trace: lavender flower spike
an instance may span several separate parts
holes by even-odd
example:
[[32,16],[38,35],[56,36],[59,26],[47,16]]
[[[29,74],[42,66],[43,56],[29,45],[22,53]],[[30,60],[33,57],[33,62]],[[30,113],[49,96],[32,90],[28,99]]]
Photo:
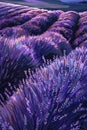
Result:
[[[62,57],[59,59],[55,59],[53,63],[50,65],[46,67],[37,70],[36,74],[34,74],[22,82],[19,86],[19,87],[18,91],[14,93],[12,97],[10,97],[6,104],[3,104],[2,108],[0,105],[0,118],[1,116],[4,121],[1,123],[5,126],[4,120],[8,124],[15,130],[87,130],[87,49],[85,48],[77,48],[77,49],[73,51],[67,56]],[[0,123],[2,130],[3,130],[3,128],[1,124]]]

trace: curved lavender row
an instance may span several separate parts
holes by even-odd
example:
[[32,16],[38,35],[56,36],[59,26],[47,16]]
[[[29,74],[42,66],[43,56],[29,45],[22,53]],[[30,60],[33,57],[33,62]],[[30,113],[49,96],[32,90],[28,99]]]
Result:
[[[87,22],[86,20],[87,16],[87,12],[79,13],[72,11],[64,12],[59,10],[55,11],[51,11],[36,9],[24,6],[21,6],[6,4],[7,9],[3,8],[3,4],[1,2],[1,7],[2,7],[4,12],[2,12],[0,13],[1,17],[0,28],[1,29],[3,30],[0,30],[0,35],[3,36],[13,38],[11,37],[17,38],[25,35],[26,36],[37,36],[41,35],[41,37],[45,38],[46,36],[49,37],[53,34],[55,37],[55,33],[61,34],[63,36],[60,36],[66,38],[65,43],[67,42],[68,43],[74,48],[84,41],[86,40],[86,36],[87,28],[86,26]],[[34,11],[38,11],[39,15],[35,17],[34,12]],[[12,8],[13,6],[14,10],[8,10]],[[40,14],[39,11],[44,13],[42,13]],[[13,27],[16,26],[18,27]],[[78,27],[77,25],[78,23]],[[9,11],[6,11],[7,10]],[[51,38],[52,40],[52,37]],[[67,49],[68,51],[68,48]]]
[[[37,61],[38,65],[42,65],[42,63],[44,63],[43,57],[44,57],[46,61],[46,59],[49,60],[47,59],[52,60],[54,56],[61,56],[62,54],[60,48],[56,48],[55,46],[55,42],[52,42],[51,39],[47,38],[39,37],[40,38],[35,37],[35,38],[32,39],[32,37],[29,41],[28,39],[24,39],[22,43],[24,42],[28,47],[29,48],[33,48],[34,56],[35,58],[38,62]],[[26,40],[27,42],[24,41]]]
[[[85,46],[83,45],[87,46],[87,12],[82,12],[84,13],[80,13],[80,18],[78,24],[78,30],[76,31],[74,43],[74,47],[81,46]],[[85,45],[84,43],[85,41]]]
[[[15,16],[19,15],[23,13],[25,13],[31,10],[31,8],[27,8],[19,9],[21,8],[16,8],[15,11],[5,12],[5,15],[3,11],[3,13],[1,13],[0,19],[5,19],[3,18],[7,19],[6,18],[8,19]],[[4,15],[3,16],[3,14],[4,14]]]
[[29,6],[26,6],[22,5],[24,6],[21,5],[8,3],[2,2],[0,2],[0,9],[10,8],[8,7],[13,8],[18,7],[19,8],[24,7],[25,8],[29,8]]
[[[38,35],[42,33],[48,29],[49,27],[50,26],[55,22],[60,14],[60,11],[51,11],[46,12],[46,11],[42,10],[43,13],[42,14],[38,13],[40,14],[34,18],[33,18],[29,21],[21,25],[14,28],[8,28],[1,31],[0,32],[1,35],[5,34],[7,37],[14,35],[14,32],[18,33],[17,34],[17,36],[20,36],[20,31],[17,30],[22,30],[24,32],[23,35]],[[10,36],[9,33],[9,32],[12,32]],[[45,11],[46,13],[44,13]],[[19,17],[20,19],[20,16]]]
[[67,12],[60,13],[62,14],[60,15],[58,21],[53,24],[49,29],[48,31],[56,32],[57,33],[62,34],[70,43],[71,41],[73,38],[73,37],[77,24],[79,18],[79,14],[73,11],[69,11]]
[[41,14],[30,21],[22,25],[21,27],[29,33],[29,35],[37,35],[41,34],[47,30],[58,18],[60,14],[60,11],[48,11],[48,12]]
[[33,37],[21,37],[21,40],[19,37],[16,41],[16,44],[22,43],[20,44],[25,45],[30,49],[32,49],[32,54],[30,55],[33,55],[33,58],[36,59],[37,63],[37,66],[39,66],[43,64],[44,62],[43,58],[44,56],[45,60],[49,60],[47,59],[51,60],[55,57],[53,56],[63,56],[64,54],[68,55],[71,51],[72,49],[70,45],[66,39],[59,34],[55,33],[51,33],[51,32],[47,34],[46,32],[46,36],[44,35],[45,36]]
[[0,30],[1,30],[7,27],[11,27],[23,24],[28,21],[30,20],[41,13],[46,12],[41,10],[37,9],[39,10],[31,10],[26,13],[23,13],[18,16],[15,16],[11,18],[7,19],[5,19],[1,20],[0,25]]
[[83,46],[87,48],[87,40],[84,41],[78,46],[81,47]]
[[[17,15],[17,13],[21,14],[22,12],[26,12],[26,9],[25,8],[22,8],[20,9],[21,8],[15,7],[15,9],[11,9],[7,11],[5,10],[5,11],[2,10],[0,14],[0,20],[6,19],[6,18],[10,18],[12,14],[12,17],[16,16]],[[29,11],[30,9],[27,10]],[[18,11],[18,12],[17,12]],[[13,14],[12,13],[13,13]]]
[[[26,8],[30,8],[26,6],[16,5],[15,4],[12,6],[10,5],[9,7],[7,4],[3,6],[1,6],[1,2],[0,1],[0,11],[3,10],[3,11],[7,10],[5,11],[9,10],[8,11],[11,9],[20,8],[18,9]],[[1,13],[2,12],[0,12],[0,13]]]
[[[47,39],[52,43],[53,43],[55,48],[61,51],[61,55],[65,54],[64,53],[64,50],[67,55],[70,51],[71,53],[72,48],[68,40],[65,38],[59,33],[55,32],[52,32],[48,31],[50,32],[47,31],[46,33],[42,35],[43,40],[46,39]],[[39,38],[38,37],[38,39],[39,39]]]
[[[5,5],[5,2],[4,5],[5,7],[2,8],[1,4],[2,5],[2,3],[0,2],[0,20],[1,18],[7,18],[7,17],[9,14],[12,14],[12,13],[18,15],[18,12],[19,12],[19,15],[20,13],[28,9],[29,10],[29,9],[33,9],[31,7],[27,7],[27,6],[20,6],[20,5],[15,5],[14,3],[12,6],[11,4],[7,4]],[[17,12],[17,11],[19,11]],[[10,16],[11,17],[11,16]]]
[[[36,38],[27,38],[23,37],[18,39],[7,39],[3,40],[3,38],[1,38],[0,43],[0,47],[2,51],[0,53],[0,59],[1,65],[0,63],[1,68],[0,73],[0,79],[1,83],[0,88],[0,94],[4,96],[5,98],[4,92],[6,88],[10,90],[9,83],[13,85],[18,84],[23,78],[27,78],[26,77],[24,73],[25,69],[27,71],[28,69],[33,70],[34,70],[38,67],[42,65],[43,65],[45,58],[45,61],[49,59],[49,60],[53,60],[54,56],[63,56],[65,50],[67,55],[71,50],[71,48],[67,42],[66,43],[64,38],[63,37],[61,41],[61,36],[62,35],[55,34],[54,37],[52,33],[52,35],[54,39],[49,38],[51,37],[51,36],[48,38],[38,37],[40,38],[34,37]],[[60,39],[57,43],[56,40],[57,39],[59,38]],[[3,70],[2,68],[3,65]],[[43,58],[44,56],[44,59]],[[1,99],[2,101],[2,98]]]
[[0,8],[4,8],[11,7],[9,8],[19,7],[17,8],[24,7],[25,8],[29,6],[24,6],[16,4],[7,3],[3,2],[0,2]]
[[25,80],[24,82],[19,85],[20,87],[16,93],[9,99],[9,96],[8,98],[9,102],[8,100],[7,104],[3,104],[3,106],[0,106],[0,118],[1,122],[0,124],[1,130],[3,128],[7,130],[11,130],[9,129],[16,130],[67,130],[86,130],[87,126],[87,69],[87,49],[85,48],[79,48],[74,51],[71,52],[67,57],[65,56],[59,59],[55,59],[55,61],[50,65],[40,70],[39,68],[36,73],[37,74],[33,74],[30,78]]
[[[3,11],[3,13],[4,13],[8,12],[11,8],[12,7],[7,7],[6,5],[6,8],[0,8],[0,17]],[[15,8],[16,7],[12,8],[15,9]]]

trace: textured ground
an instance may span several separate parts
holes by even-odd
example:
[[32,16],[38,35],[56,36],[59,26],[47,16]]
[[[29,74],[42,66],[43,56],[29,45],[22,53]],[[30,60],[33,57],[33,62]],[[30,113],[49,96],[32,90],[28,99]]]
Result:
[[[87,126],[87,12],[78,13],[74,11],[62,12],[64,11],[58,10],[50,11],[42,9],[28,7],[19,5],[7,4],[0,2],[0,130],[34,130],[86,130]],[[77,46],[80,49],[76,49]],[[35,75],[31,75],[34,73],[35,71]],[[37,68],[41,66],[41,68]]]

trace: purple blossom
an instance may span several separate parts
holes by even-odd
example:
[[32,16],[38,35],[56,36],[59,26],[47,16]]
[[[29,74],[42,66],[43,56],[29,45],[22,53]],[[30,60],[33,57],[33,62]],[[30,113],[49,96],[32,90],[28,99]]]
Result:
[[[77,28],[78,28],[75,34],[75,39],[73,43],[75,44],[73,44],[74,46],[75,47],[84,45],[84,47],[86,45],[87,35],[87,12],[84,12],[79,14],[80,15],[80,19],[79,19]],[[85,43],[86,44],[84,44],[84,43]]]
[[71,44],[74,38],[74,33],[77,27],[76,28],[79,17],[79,14],[73,11],[67,11],[69,12],[64,12],[60,14],[59,19],[47,30],[52,32],[56,33],[55,32],[62,35],[63,37],[67,39],[70,43]]
[[54,42],[54,47],[61,51],[62,56],[63,55],[65,50],[66,54],[69,54],[71,52],[72,48],[68,40],[65,39],[67,38],[65,38],[60,34],[56,32],[52,32],[48,31],[44,34],[43,33],[43,38],[47,37],[45,38],[50,39],[50,42],[51,40],[53,44]]
[[0,109],[1,117],[15,130],[45,130],[86,130],[87,126],[87,70],[86,72],[87,64],[87,49],[85,48],[79,48],[74,51],[73,51],[67,56],[65,56],[59,59],[55,59],[55,61],[50,65],[42,69],[37,69],[36,74],[30,75],[32,76],[28,78],[21,83],[20,82],[19,89],[12,95],[14,96],[10,97],[6,104],[3,103],[3,105]]
[[[30,54],[30,50],[28,49],[26,45],[17,44],[16,45],[15,40],[10,40],[10,43],[9,40],[3,40],[1,37],[0,42],[0,93],[1,97],[0,95],[0,100],[3,100],[3,98],[1,98],[3,94],[5,94],[4,92],[6,88],[10,91],[12,91],[9,85],[10,84],[17,85],[20,80],[26,77],[25,76],[25,75],[24,71],[29,69],[29,68],[33,70],[34,70],[36,66],[34,62],[33,58]],[[12,44],[13,42],[13,46]]]

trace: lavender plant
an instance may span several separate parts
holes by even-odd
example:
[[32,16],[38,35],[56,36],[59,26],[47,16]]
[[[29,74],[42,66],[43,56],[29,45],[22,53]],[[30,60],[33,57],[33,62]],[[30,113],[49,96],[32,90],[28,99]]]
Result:
[[[12,42],[12,39],[9,43],[9,40],[3,40],[1,37],[0,42],[0,100],[1,100],[5,99],[2,97],[6,97],[5,93],[5,89],[9,90],[9,92],[10,90],[12,94],[13,93],[9,85],[10,84],[17,85],[20,79],[25,78],[25,76],[24,71],[29,69],[29,68],[34,70],[36,66],[35,66],[34,62],[35,63],[33,59],[30,54],[29,50],[26,45],[16,44],[14,39]],[[14,86],[13,89],[14,91]],[[12,44],[13,42],[13,46]],[[3,95],[5,96],[2,96]]]
[[[5,89],[9,89],[7,90],[11,91],[11,95],[12,93],[12,91],[9,85],[9,83],[13,85],[17,85],[21,79],[26,78],[24,71],[26,70],[28,74],[28,69],[35,71],[35,69],[41,65],[43,65],[44,61],[43,56],[45,59],[46,60],[53,60],[53,57],[56,56],[61,56],[63,51],[66,50],[66,54],[68,54],[71,50],[70,45],[69,47],[68,42],[59,35],[55,34],[54,36],[51,32],[49,36],[48,34],[48,38],[42,37],[37,38],[37,37],[34,38],[30,37],[32,38],[21,37],[17,39],[12,38],[14,39],[2,38],[0,40],[0,50],[1,48],[0,55],[0,63],[1,61],[0,67],[1,65],[0,74],[0,84],[1,84],[0,88],[1,100],[3,100],[3,96],[6,97],[6,95],[4,95]],[[62,40],[58,41],[55,39],[59,39],[57,38],[62,38]],[[53,37],[51,40],[52,35],[53,36]],[[14,86],[13,89],[14,91]],[[18,89],[18,86],[17,87]]]
[[[37,69],[36,74],[30,75],[32,76],[28,78],[28,76],[26,72],[27,79],[22,81],[19,85],[19,89],[13,94],[5,104],[3,102],[3,106],[0,106],[0,116],[2,120],[1,124],[0,125],[3,130],[2,126],[7,127],[7,123],[8,125],[13,130],[86,130],[87,128],[87,49],[85,48],[77,48],[76,50],[71,52],[68,56],[60,57],[60,59],[55,59],[54,62],[50,65],[44,68]],[[5,130],[9,130],[9,128]]]
[[79,14],[73,11],[70,11],[66,12],[61,13],[61,15],[60,15],[58,20],[50,27],[48,31],[55,32],[60,34],[65,38],[71,43],[71,42],[74,37],[74,33],[76,29],[77,23],[79,18]]
[[83,46],[87,48],[87,40],[86,40],[79,45],[81,48]]
[[48,40],[52,42],[50,43],[54,43],[54,47],[59,50],[60,49],[62,55],[63,55],[65,50],[67,55],[68,54],[71,52],[72,48],[68,40],[62,36],[63,35],[56,33],[58,32],[51,32],[47,31],[44,35],[43,33],[43,38],[44,40],[46,36],[46,39],[50,39]]
[[87,12],[82,12],[84,13],[79,13],[80,17],[80,18],[78,22],[78,30],[77,30],[75,35],[75,39],[73,43],[74,43],[74,47],[80,46],[84,45],[83,46],[87,45],[83,43],[86,43],[87,37]]
[[21,41],[19,37],[18,40],[19,38],[18,43],[20,42],[24,45],[25,45],[30,49],[32,49],[32,54],[37,63],[37,66],[39,66],[43,64],[44,62],[43,58],[44,56],[45,60],[53,60],[53,57],[56,56],[63,56],[64,52],[67,54],[69,54],[70,53],[72,49],[68,41],[63,37],[62,36],[62,35],[56,33],[48,32],[48,31],[42,35],[38,37],[30,37],[26,38],[28,37],[21,38]]
[[75,47],[77,47],[81,44],[86,40],[87,40],[87,34],[86,33],[82,35],[81,35],[75,39],[74,44]]

